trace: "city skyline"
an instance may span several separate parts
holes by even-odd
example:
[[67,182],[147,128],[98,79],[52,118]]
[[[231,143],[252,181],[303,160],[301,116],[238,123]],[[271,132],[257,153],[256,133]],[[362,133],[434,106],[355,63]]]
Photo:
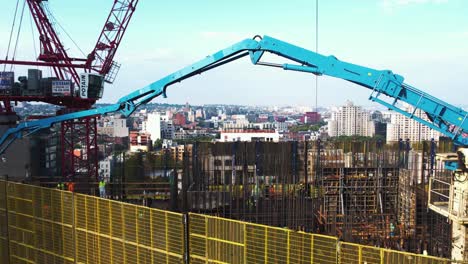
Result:
[[[351,3],[347,1],[319,1],[319,53],[327,55],[332,54],[345,61],[378,69],[389,69],[404,76],[408,83],[428,93],[455,105],[464,104],[468,71],[468,53],[464,44],[468,39],[468,2],[459,0],[389,0],[385,1],[362,1]],[[221,8],[211,1],[160,3],[142,0],[115,59],[123,64],[115,85],[107,85],[101,103],[111,103],[123,96],[242,39],[258,34],[267,34],[315,51],[315,1],[298,1],[268,5],[266,1],[249,2],[249,9],[246,1],[226,2]],[[277,69],[252,66],[248,60],[244,59],[173,86],[168,89],[168,99],[157,98],[152,102],[167,103],[183,103],[188,101],[194,104],[297,105],[315,106],[315,77],[311,74],[287,72]],[[52,1],[48,4],[54,15],[86,54],[94,44],[111,3],[104,2],[92,3],[93,9],[89,10],[91,0],[84,0],[79,3]],[[319,76],[318,97],[319,106],[337,105],[349,99],[361,105],[374,105],[367,100],[370,91],[342,80]],[[29,14],[26,13],[17,57],[23,59],[34,59]],[[4,4],[1,14],[0,32],[5,36],[9,35],[14,1]],[[72,54],[82,56],[63,32],[65,44]],[[0,39],[0,50],[4,51],[8,41],[7,37]],[[86,21],[73,14],[87,12]],[[349,23],[335,23],[338,16]],[[458,93],[447,93],[447,87]]]

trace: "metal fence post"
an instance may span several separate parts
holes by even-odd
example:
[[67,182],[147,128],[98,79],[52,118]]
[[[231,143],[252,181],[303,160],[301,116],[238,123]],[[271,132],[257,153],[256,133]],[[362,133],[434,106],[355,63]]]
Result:
[[291,263],[290,262],[290,235],[291,231],[289,230],[287,230],[287,260],[286,258],[287,264]]
[[190,236],[189,231],[189,217],[188,213],[184,213],[183,215],[184,231],[185,235],[184,240],[184,262],[187,264],[191,263],[190,262],[189,243]]
[[342,263],[341,260],[341,242],[338,240],[336,244],[336,259],[337,263]]
[[243,243],[244,241],[244,246],[243,251],[244,249],[243,256],[243,263],[247,263],[247,232],[248,234],[247,229],[247,224],[245,223],[243,223],[244,229],[244,233],[243,237],[244,239]]
[[310,263],[314,263],[314,239],[315,237],[312,233],[311,238],[311,259]]
[[71,193],[72,211],[72,238],[74,242],[73,244],[74,248],[74,263],[76,264],[78,263],[77,258],[77,245],[78,241],[76,231],[76,218],[75,220],[76,215],[76,211],[75,194],[74,192]]
[[6,240],[7,246],[6,248],[7,250],[8,264],[11,262],[10,251],[10,245],[9,226],[9,222],[8,203],[8,177],[6,174],[5,185],[4,183],[5,195],[5,213],[6,231]]
[[384,250],[382,249],[380,249],[380,256],[381,260],[380,258],[380,264],[384,264]]

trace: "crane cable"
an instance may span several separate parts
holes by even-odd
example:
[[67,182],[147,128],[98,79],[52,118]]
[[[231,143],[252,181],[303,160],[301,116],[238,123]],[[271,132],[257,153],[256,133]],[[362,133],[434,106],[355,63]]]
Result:
[[[16,41],[13,53],[12,60],[14,60],[16,55],[16,53],[18,46],[20,35],[22,25],[24,14],[25,7],[26,5],[26,1],[24,1],[21,14],[20,21],[18,28],[16,39]],[[13,71],[14,65],[12,64],[10,68],[11,71]]]
[[[49,5],[44,5],[44,9],[46,10],[47,14],[48,17],[51,18],[51,23],[53,27],[56,25],[60,28],[71,41],[78,50],[82,55],[84,57],[86,57],[86,55],[71,36],[59,22],[55,16],[53,14],[50,9]],[[73,74],[67,69],[63,69],[66,74],[67,74],[67,78],[71,78],[70,77],[69,75]],[[57,30],[57,28],[54,28],[55,32],[59,33],[60,31]]]
[[[315,23],[316,29],[316,44],[315,42],[316,53],[318,53],[318,16],[319,0],[316,0],[316,19]],[[316,75],[315,78],[315,112],[319,113],[318,112],[318,75]]]
[[[48,14],[47,13],[48,17],[49,17],[53,19],[54,24],[57,24],[59,27],[66,35],[72,42],[75,46],[81,53],[84,56],[82,57],[86,57],[86,55],[83,51],[74,40],[71,36],[59,22],[57,19],[50,10],[49,6],[48,5],[44,5],[45,8]],[[56,30],[56,32],[60,32],[58,31]]]
[[[13,20],[10,32],[9,40],[8,44],[7,49],[5,60],[8,60],[9,51],[10,49],[12,38],[14,30],[14,25],[15,27],[17,13],[19,5],[19,0],[17,0],[17,1],[14,14]],[[4,64],[4,68],[3,71],[7,70],[6,69],[6,64]]]
[[[31,11],[30,14],[30,24],[32,37],[34,52],[35,58],[37,61],[38,55],[36,44],[34,31],[33,24],[33,19]],[[38,67],[40,66],[36,66],[36,69],[40,68]]]

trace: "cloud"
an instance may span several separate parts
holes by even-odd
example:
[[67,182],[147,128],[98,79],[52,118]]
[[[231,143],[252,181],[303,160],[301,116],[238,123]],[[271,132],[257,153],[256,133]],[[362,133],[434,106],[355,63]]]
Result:
[[385,11],[391,12],[395,10],[396,9],[415,5],[432,4],[444,4],[449,2],[449,0],[382,0],[381,5]]

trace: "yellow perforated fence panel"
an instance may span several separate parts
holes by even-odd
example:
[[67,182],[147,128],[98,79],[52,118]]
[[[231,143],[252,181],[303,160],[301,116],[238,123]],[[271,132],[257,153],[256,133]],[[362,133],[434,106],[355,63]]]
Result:
[[[447,264],[455,262],[444,259],[338,241],[335,237],[313,234],[199,214],[182,214],[123,203],[75,193],[9,182],[0,181],[0,263],[87,263],[91,264],[124,263],[187,263],[259,263],[313,263],[330,264],[334,263],[379,264]],[[188,219],[188,227],[184,218]]]
[[[404,264],[444,264],[455,263],[446,259],[403,252],[379,248],[344,242],[341,242],[338,249],[339,263],[362,264],[360,263],[375,264],[399,263]],[[463,262],[456,262],[461,263]]]
[[7,226],[8,228],[6,209],[7,204],[6,203],[6,182],[4,181],[0,181],[0,263],[8,263],[9,258],[8,245],[8,233]]
[[340,242],[334,237],[293,231],[291,230],[250,223],[211,216],[189,213],[189,254],[191,263],[292,263],[349,264],[437,264],[443,264],[456,263],[446,259],[421,255],[350,243]]
[[337,263],[337,255],[336,248],[337,238],[300,232],[296,232],[291,230],[249,223],[222,218],[197,214],[189,214],[189,232],[190,250],[189,255],[192,263],[295,263]]
[[78,263],[182,263],[185,250],[185,233],[182,214],[152,209],[93,197],[80,194],[75,194],[75,207],[82,209],[76,211],[76,248],[81,253],[77,255]]
[[15,183],[0,181],[0,219],[1,223],[0,246],[0,263],[34,263],[136,263],[183,263],[185,250],[185,237],[184,216],[181,214],[107,200],[91,196]]

